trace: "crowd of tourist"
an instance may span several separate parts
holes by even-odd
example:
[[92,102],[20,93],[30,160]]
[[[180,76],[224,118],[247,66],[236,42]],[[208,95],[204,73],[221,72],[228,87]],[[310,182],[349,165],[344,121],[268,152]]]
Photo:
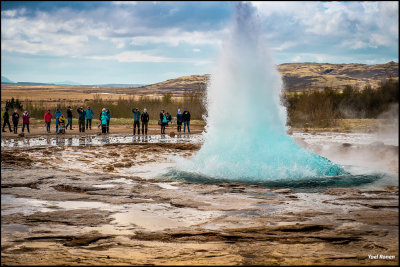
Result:
[[[73,130],[72,120],[73,116],[72,108],[68,106],[65,117],[60,108],[57,108],[53,115],[50,109],[47,109],[44,115],[44,120],[47,133],[51,133],[51,124],[53,117],[55,121],[55,129],[56,133],[65,133],[66,130]],[[144,108],[142,113],[138,108],[132,108],[133,118],[133,135],[140,135],[140,124],[142,135],[147,135],[150,118],[146,108]],[[79,132],[84,132],[88,130],[92,130],[92,121],[96,113],[88,106],[86,109],[80,107],[76,110],[78,114],[78,124]],[[19,118],[20,116],[16,108],[11,116],[11,118],[13,125],[13,130],[11,129],[10,120],[9,109],[5,108],[1,115],[3,122],[2,132],[6,132],[4,127],[8,126],[10,132],[17,134]],[[186,127],[189,134],[190,132],[190,113],[186,107],[182,113],[180,108],[178,109],[175,120],[176,120],[177,132],[178,134],[182,132],[182,123],[183,125],[183,132],[186,133]],[[101,113],[99,115],[99,121],[98,128],[101,128],[102,135],[109,133],[111,114],[109,108],[103,108]],[[165,129],[172,121],[172,116],[164,110],[161,110],[159,117],[158,124],[161,128],[161,134],[165,134]],[[22,132],[23,134],[26,127],[28,133],[30,133],[29,123],[30,115],[27,110],[22,115]]]

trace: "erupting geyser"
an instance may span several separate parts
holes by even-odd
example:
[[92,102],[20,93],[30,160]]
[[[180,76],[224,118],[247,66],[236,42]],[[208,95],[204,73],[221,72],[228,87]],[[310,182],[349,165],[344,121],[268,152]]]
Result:
[[195,156],[191,160],[178,159],[176,169],[180,171],[193,173],[212,178],[219,178],[233,180],[257,181],[291,179],[296,179],[308,177],[318,177],[335,176],[345,173],[343,169],[325,158],[305,150],[297,145],[286,133],[286,111],[280,102],[280,94],[282,86],[281,78],[274,65],[260,34],[259,25],[251,4],[237,4],[236,10],[235,21],[230,39],[225,42],[221,54],[207,90],[207,107],[208,113],[206,130],[204,134],[204,144]]

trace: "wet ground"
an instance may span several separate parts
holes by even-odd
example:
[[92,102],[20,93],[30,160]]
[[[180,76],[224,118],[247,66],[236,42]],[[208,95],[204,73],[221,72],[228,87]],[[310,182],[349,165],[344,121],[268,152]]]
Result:
[[391,265],[398,265],[398,147],[392,144],[357,136],[335,138],[334,133],[316,141],[318,135],[294,133],[293,138],[302,146],[346,166],[355,172],[373,172],[378,170],[386,174],[385,178],[362,186],[342,188],[338,187],[323,188],[317,193],[302,192],[294,188],[228,183],[202,184],[163,178],[163,173],[174,165],[171,156],[191,157],[200,147],[203,139],[198,135],[176,137],[153,135],[146,139],[127,135],[91,136],[72,136],[67,138],[36,136],[29,139],[11,137],[1,139],[2,211],[1,233],[2,265],[131,265],[135,264],[178,265]]

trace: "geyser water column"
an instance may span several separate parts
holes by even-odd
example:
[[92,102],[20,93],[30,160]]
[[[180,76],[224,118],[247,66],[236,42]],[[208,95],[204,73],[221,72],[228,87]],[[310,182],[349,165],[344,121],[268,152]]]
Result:
[[286,109],[281,105],[280,98],[282,81],[269,54],[265,44],[262,40],[258,21],[252,6],[247,3],[241,3],[236,6],[235,22],[230,38],[224,44],[215,70],[211,76],[210,83],[207,88],[206,104],[208,112],[207,125],[204,134],[204,144],[191,160],[178,159],[176,167],[179,171],[195,173],[212,178],[220,178],[232,180],[251,180],[258,181],[275,179],[334,176],[344,173],[343,169],[327,159],[303,149],[296,144],[286,133]]

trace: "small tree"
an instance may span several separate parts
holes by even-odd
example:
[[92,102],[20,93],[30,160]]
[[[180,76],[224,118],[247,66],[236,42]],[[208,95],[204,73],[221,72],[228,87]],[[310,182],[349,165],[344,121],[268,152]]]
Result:
[[172,95],[171,93],[167,93],[163,95],[162,100],[163,104],[168,104],[172,102]]
[[5,107],[9,109],[10,110],[16,109],[15,108],[19,110],[23,110],[23,106],[19,100],[17,99],[15,100],[12,96],[12,99],[11,100],[7,100],[6,102],[6,106]]

